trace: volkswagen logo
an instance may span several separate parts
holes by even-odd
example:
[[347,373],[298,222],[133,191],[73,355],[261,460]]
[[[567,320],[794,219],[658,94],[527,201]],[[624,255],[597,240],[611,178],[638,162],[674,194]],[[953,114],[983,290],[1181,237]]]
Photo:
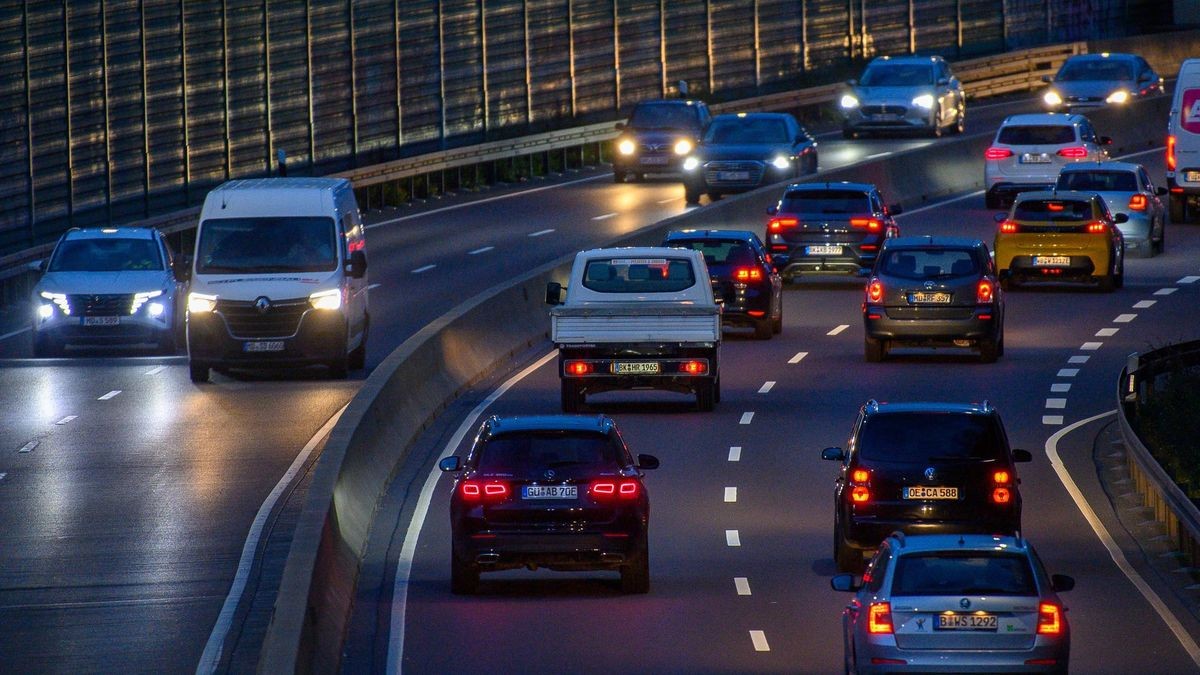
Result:
[[927,290],[931,290],[936,286],[935,282],[931,281],[928,281],[924,282],[924,288]]
[[936,472],[934,467],[929,467],[924,470],[924,475],[927,480],[932,480],[935,478]]
[[971,601],[967,598],[962,598],[959,603],[960,607],[965,610],[969,609],[971,606]]
[[547,470],[544,474],[545,480],[550,481],[554,480],[556,476],[555,471],[551,470]]
[[265,314],[270,311],[272,306],[270,300],[264,296],[260,296],[255,301],[254,306],[257,310],[259,314]]

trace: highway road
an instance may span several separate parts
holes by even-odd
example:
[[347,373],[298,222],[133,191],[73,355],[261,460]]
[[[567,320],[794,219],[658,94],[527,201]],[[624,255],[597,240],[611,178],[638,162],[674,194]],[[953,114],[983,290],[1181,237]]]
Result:
[[[508,574],[486,579],[482,597],[462,599],[447,594],[445,481],[436,492],[414,564],[403,663],[414,672],[523,669],[712,671],[837,670],[837,610],[846,599],[829,591],[832,466],[819,461],[820,448],[844,442],[856,408],[867,398],[988,398],[1000,406],[1015,445],[1034,450],[1039,460],[1023,472],[1030,537],[1054,570],[1077,575],[1081,586],[1069,596],[1080,670],[1130,670],[1137,658],[1151,657],[1166,672],[1188,668],[1187,656],[1107,557],[1040,452],[1048,435],[1063,426],[1041,424],[1051,384],[1069,384],[1064,423],[1111,409],[1113,381],[1126,352],[1186,336],[1197,289],[1175,281],[1198,271],[1199,241],[1186,229],[1170,228],[1166,256],[1129,263],[1127,287],[1116,294],[1033,292],[1010,296],[1007,353],[998,365],[982,366],[954,356],[918,354],[869,368],[862,361],[857,286],[787,288],[784,336],[765,344],[732,338],[725,351],[724,399],[714,415],[696,415],[683,398],[612,396],[596,409],[615,415],[635,449],[660,455],[665,467],[651,476],[653,593],[626,599],[592,575]],[[340,383],[307,376],[217,375],[209,386],[191,385],[182,358],[89,356],[49,361],[28,360],[28,333],[0,341],[0,578],[0,649],[5,665],[20,671],[110,669],[181,672],[194,669],[236,573],[247,535],[262,503],[311,439],[352,398],[363,376]],[[524,271],[684,211],[681,186],[671,180],[615,186],[602,171],[470,195],[371,216],[370,241],[373,325],[368,366],[458,302]],[[901,218],[906,232],[974,232],[987,239],[993,225],[980,196]],[[936,141],[821,139],[821,167],[826,170]],[[496,404],[500,412],[557,411],[557,386],[552,367],[541,367]],[[984,133],[1006,113],[1033,107],[1025,101],[972,112],[968,133]],[[355,648],[376,664],[389,658],[387,633],[357,636]],[[1063,439],[1084,472],[1090,467],[1089,425]],[[1072,357],[1089,356],[1074,378],[1055,378]],[[750,630],[761,630],[771,651],[755,651]],[[1113,649],[1133,633],[1139,635],[1136,651]],[[763,217],[757,207],[741,215],[757,229]],[[734,577],[745,577],[752,595],[737,595]],[[725,487],[738,487],[736,502],[724,503]],[[727,530],[737,530],[741,546],[727,546]],[[1142,158],[1161,177],[1160,156]],[[1129,323],[1111,324],[1122,312],[1139,314]],[[1102,340],[1093,333],[1113,326],[1120,332]],[[1157,302],[1144,311],[1129,308],[1151,298]]]

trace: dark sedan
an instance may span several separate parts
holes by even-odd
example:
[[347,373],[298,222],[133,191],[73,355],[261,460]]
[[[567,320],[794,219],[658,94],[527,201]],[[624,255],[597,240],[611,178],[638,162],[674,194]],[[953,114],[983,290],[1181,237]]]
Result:
[[1110,105],[1124,105],[1135,99],[1164,94],[1163,80],[1142,57],[1132,54],[1100,53],[1075,55],[1068,58],[1053,78],[1047,76],[1042,79],[1050,85],[1043,95],[1043,103],[1049,112],[1084,112]]
[[724,194],[748,191],[761,186],[815,172],[818,164],[817,143],[791,114],[784,113],[739,113],[718,115],[713,118],[699,146],[683,163],[683,177],[687,204],[697,204],[703,193],[715,201]]
[[663,242],[662,246],[687,248],[699,251],[703,254],[713,286],[714,295],[722,305],[722,323],[729,326],[752,327],[757,339],[769,339],[782,331],[782,279],[770,264],[770,257],[758,236],[751,232],[739,230],[682,230],[670,232]]

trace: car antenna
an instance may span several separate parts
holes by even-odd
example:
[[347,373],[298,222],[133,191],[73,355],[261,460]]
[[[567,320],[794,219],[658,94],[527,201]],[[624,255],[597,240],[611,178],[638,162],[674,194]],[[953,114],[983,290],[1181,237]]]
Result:
[[962,535],[960,533],[960,537],[958,541],[959,546],[965,546],[965,541]]

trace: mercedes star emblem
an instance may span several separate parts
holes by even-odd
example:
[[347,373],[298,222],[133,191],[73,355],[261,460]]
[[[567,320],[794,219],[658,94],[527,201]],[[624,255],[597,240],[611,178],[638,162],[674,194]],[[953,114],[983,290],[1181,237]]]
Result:
[[556,473],[552,470],[547,470],[544,474],[544,478],[548,481],[555,479]]

